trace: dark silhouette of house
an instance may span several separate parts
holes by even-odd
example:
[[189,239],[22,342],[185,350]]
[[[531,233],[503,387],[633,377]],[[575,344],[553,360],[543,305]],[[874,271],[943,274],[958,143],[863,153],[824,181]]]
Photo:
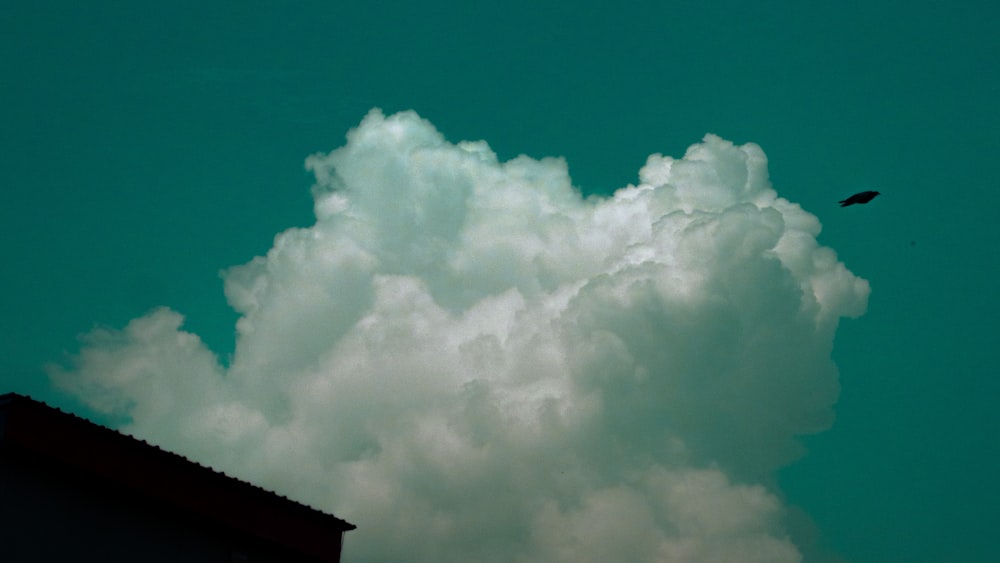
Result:
[[345,532],[356,528],[353,524],[226,475],[149,444],[18,394],[0,394],[0,562],[83,560],[109,562],[339,562]]

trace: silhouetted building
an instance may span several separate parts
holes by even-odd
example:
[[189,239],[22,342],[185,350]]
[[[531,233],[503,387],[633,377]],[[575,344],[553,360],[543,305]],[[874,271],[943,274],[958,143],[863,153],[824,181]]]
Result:
[[205,562],[339,562],[345,532],[356,528],[353,524],[215,471],[157,447],[67,413],[18,394],[0,395],[0,561]]

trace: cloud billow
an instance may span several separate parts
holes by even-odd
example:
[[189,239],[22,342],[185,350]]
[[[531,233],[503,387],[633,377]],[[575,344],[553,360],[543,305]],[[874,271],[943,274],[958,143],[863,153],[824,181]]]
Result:
[[521,157],[502,163],[484,142],[451,143],[412,111],[386,117],[375,109],[349,134],[345,147],[306,159],[315,181],[315,225],[280,233],[267,255],[225,271],[225,294],[239,315],[236,349],[227,367],[194,335],[183,331],[180,314],[160,308],[118,330],[89,333],[71,367],[50,369],[54,381],[98,410],[130,419],[124,430],[359,524],[346,541],[351,561],[800,561],[801,555],[784,528],[785,510],[773,485],[773,471],[800,455],[795,436],[828,428],[839,387],[830,351],[839,318],[863,314],[870,288],[815,241],[821,227],[815,217],[777,195],[768,182],[765,154],[755,144],[736,146],[711,134],[678,159],[653,154],[640,172],[640,182],[605,198],[581,198],[562,160]]

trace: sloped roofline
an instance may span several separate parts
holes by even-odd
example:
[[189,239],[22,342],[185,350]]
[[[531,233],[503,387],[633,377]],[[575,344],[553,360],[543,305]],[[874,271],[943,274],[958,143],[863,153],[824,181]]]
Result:
[[355,525],[247,482],[235,478],[143,441],[61,410],[25,395],[9,393],[0,395],[0,452],[16,450],[26,451],[75,471],[95,475],[134,493],[208,519],[228,528],[271,541],[324,560],[333,560],[331,550],[339,554],[343,533],[355,529]]

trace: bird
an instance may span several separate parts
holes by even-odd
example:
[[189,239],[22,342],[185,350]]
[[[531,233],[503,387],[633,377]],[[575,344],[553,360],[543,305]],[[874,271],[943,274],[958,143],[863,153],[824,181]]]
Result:
[[865,191],[853,195],[839,202],[841,207],[844,207],[855,204],[866,204],[881,193],[877,191]]

